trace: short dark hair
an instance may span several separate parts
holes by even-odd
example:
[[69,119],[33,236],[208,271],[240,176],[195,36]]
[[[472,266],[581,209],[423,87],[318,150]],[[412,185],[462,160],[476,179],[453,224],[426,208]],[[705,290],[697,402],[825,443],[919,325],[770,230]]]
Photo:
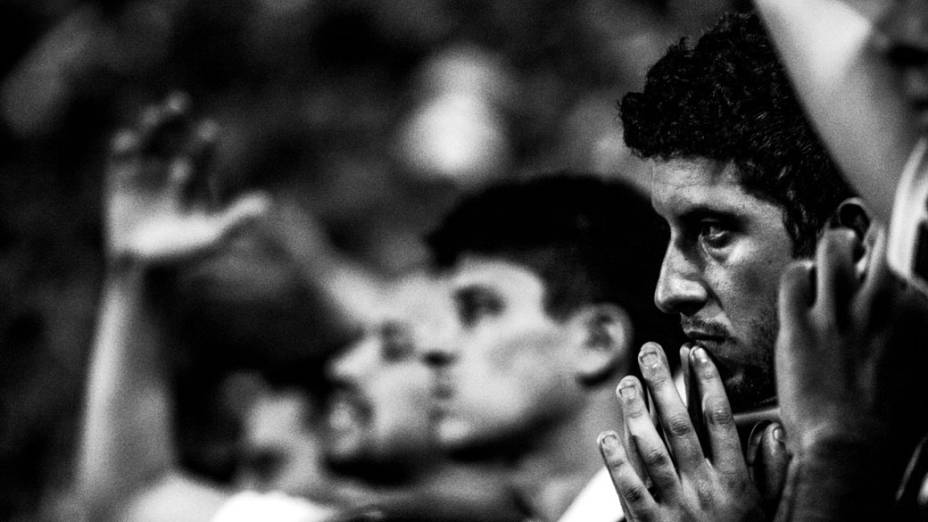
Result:
[[621,103],[620,110],[626,144],[641,157],[663,160],[701,158],[733,163],[738,169],[742,186],[753,195],[774,203],[783,209],[785,227],[793,241],[795,256],[812,255],[818,237],[841,201],[855,194],[842,177],[811,126],[799,102],[759,19],[753,13],[728,13],[691,48],[685,38],[676,44],[649,70],[644,91],[626,94]]
[[[655,308],[653,297],[667,234],[646,198],[635,188],[623,182],[576,174],[560,173],[498,184],[464,198],[426,239],[438,269],[452,268],[465,254],[488,255],[524,265],[538,275],[545,284],[545,311],[555,319],[563,319],[586,304],[611,303],[620,307],[628,314],[634,330],[634,347],[646,341],[676,341],[677,324]],[[667,354],[674,355],[674,346]]]

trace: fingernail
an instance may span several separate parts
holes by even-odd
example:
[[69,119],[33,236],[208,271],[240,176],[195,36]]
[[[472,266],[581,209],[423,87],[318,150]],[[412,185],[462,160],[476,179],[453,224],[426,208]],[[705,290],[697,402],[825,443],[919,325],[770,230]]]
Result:
[[629,402],[633,400],[637,397],[637,388],[633,383],[623,381],[619,385],[618,392],[621,399],[626,402]]
[[598,442],[600,447],[607,453],[611,454],[617,449],[619,442],[618,437],[616,433],[611,431],[600,434]]
[[785,444],[786,436],[782,426],[778,425],[773,429],[773,436],[774,440],[781,444]]
[[659,357],[656,352],[648,350],[650,351],[643,351],[640,356],[640,361],[643,368],[652,369],[650,370],[656,369],[659,365],[660,361]]
[[708,364],[709,360],[707,354],[704,349],[700,347],[695,347],[691,352],[695,360],[700,366],[704,366]]

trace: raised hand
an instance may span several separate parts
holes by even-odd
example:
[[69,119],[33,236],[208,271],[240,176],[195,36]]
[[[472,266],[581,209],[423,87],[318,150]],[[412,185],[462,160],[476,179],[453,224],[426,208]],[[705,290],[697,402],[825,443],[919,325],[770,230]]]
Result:
[[162,264],[210,252],[219,246],[225,237],[249,220],[264,213],[269,204],[267,196],[255,193],[242,196],[223,209],[211,209],[208,201],[197,201],[189,197],[190,187],[197,177],[205,177],[206,163],[216,143],[218,127],[210,121],[192,122],[189,114],[190,101],[184,94],[173,94],[163,104],[147,108],[135,128],[119,131],[113,140],[105,180],[105,214],[106,252],[111,263],[131,262],[148,266]]
[[[681,353],[693,367],[698,394],[706,426],[707,449],[702,447],[692,421],[675,387],[664,352],[657,343],[645,343],[639,354],[639,363],[666,438],[666,444],[652,421],[644,400],[644,389],[637,378],[629,375],[620,381],[617,391],[622,408],[625,429],[631,436],[623,438],[624,444],[614,432],[607,432],[600,436],[600,448],[629,520],[660,521],[704,520],[721,521],[763,520],[762,498],[749,475],[731,410],[719,373],[704,349],[699,346]],[[640,461],[641,469],[636,469],[635,461]]]

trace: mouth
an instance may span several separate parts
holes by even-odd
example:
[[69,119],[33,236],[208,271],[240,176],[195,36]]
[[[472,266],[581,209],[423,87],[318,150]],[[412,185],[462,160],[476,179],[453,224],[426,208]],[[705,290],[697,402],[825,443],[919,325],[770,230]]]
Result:
[[705,349],[718,370],[722,379],[726,383],[735,378],[738,372],[737,369],[739,366],[736,361],[726,356],[726,350],[725,346],[732,339],[728,336],[713,332],[707,332],[699,330],[684,329],[684,333],[694,346],[699,346]]

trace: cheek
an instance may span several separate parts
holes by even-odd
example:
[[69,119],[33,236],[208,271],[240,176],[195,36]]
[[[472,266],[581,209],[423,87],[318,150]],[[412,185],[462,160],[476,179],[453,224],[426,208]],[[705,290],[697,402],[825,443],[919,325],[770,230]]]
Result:
[[385,375],[374,384],[369,392],[372,400],[376,402],[373,413],[373,420],[375,428],[381,435],[398,431],[407,432],[421,430],[427,430],[431,399],[430,380],[426,370],[421,372],[406,371],[393,373]]

